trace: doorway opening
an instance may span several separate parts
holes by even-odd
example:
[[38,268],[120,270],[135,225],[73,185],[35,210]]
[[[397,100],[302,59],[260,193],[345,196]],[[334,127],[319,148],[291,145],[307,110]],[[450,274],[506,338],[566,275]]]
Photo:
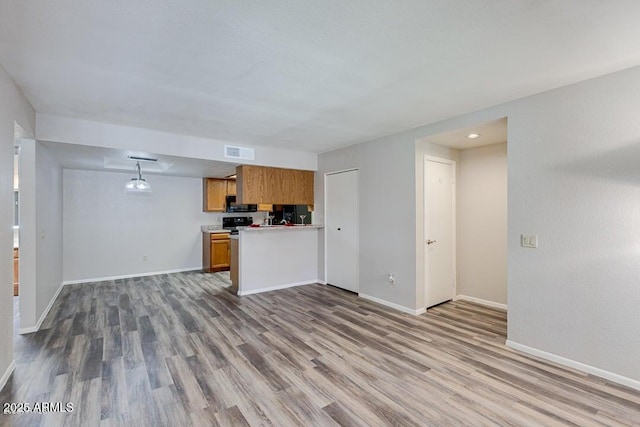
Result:
[[[417,154],[422,154],[424,186],[422,190],[424,199],[422,216],[424,223],[424,235],[421,242],[424,273],[424,305],[428,308],[448,300],[464,300],[503,310],[507,309],[507,117],[428,137],[417,141]],[[449,201],[446,193],[438,192],[438,183],[448,172],[453,174],[453,200]],[[451,229],[452,243],[447,243],[448,236],[441,233],[443,229]],[[448,267],[447,252],[453,257],[453,267]],[[445,206],[453,205],[449,219]],[[454,166],[452,172],[445,167],[447,161]]]
[[13,186],[13,254],[14,258],[13,271],[13,294],[15,298],[19,295],[19,215],[19,167],[19,154],[20,148],[17,144],[14,148],[14,163]]
[[25,134],[23,128],[18,124],[14,122],[14,146],[13,169],[13,297],[14,295],[13,306],[14,336],[19,329],[20,321],[19,299],[20,285],[20,153],[21,141]]

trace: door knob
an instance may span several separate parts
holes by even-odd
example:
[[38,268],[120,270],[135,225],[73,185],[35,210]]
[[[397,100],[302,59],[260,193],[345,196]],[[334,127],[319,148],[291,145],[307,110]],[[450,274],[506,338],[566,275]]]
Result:
[[430,244],[436,243],[436,240],[430,240],[430,239],[426,241],[427,246],[428,245],[432,245]]

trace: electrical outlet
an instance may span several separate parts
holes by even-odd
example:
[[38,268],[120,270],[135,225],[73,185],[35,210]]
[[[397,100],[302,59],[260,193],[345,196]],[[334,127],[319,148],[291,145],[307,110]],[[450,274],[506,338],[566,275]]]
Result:
[[537,235],[529,235],[521,234],[521,246],[527,248],[538,248],[538,239]]
[[143,257],[143,261],[147,262],[145,261],[147,261],[147,257],[145,254]]

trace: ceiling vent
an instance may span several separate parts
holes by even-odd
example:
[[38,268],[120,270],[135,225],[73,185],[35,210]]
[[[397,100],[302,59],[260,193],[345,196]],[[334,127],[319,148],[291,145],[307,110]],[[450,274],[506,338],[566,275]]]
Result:
[[255,150],[251,148],[233,146],[225,145],[225,157],[228,158],[247,160],[254,160],[255,154]]
[[154,158],[137,156],[133,156],[129,155],[128,158],[134,160],[138,161],[142,161],[157,162],[158,159]]

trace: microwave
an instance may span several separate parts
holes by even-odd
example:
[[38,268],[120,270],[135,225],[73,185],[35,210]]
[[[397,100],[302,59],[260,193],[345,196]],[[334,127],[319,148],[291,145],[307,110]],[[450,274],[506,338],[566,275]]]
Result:
[[257,204],[236,204],[236,195],[227,195],[226,198],[226,212],[232,213],[243,212],[257,212]]

